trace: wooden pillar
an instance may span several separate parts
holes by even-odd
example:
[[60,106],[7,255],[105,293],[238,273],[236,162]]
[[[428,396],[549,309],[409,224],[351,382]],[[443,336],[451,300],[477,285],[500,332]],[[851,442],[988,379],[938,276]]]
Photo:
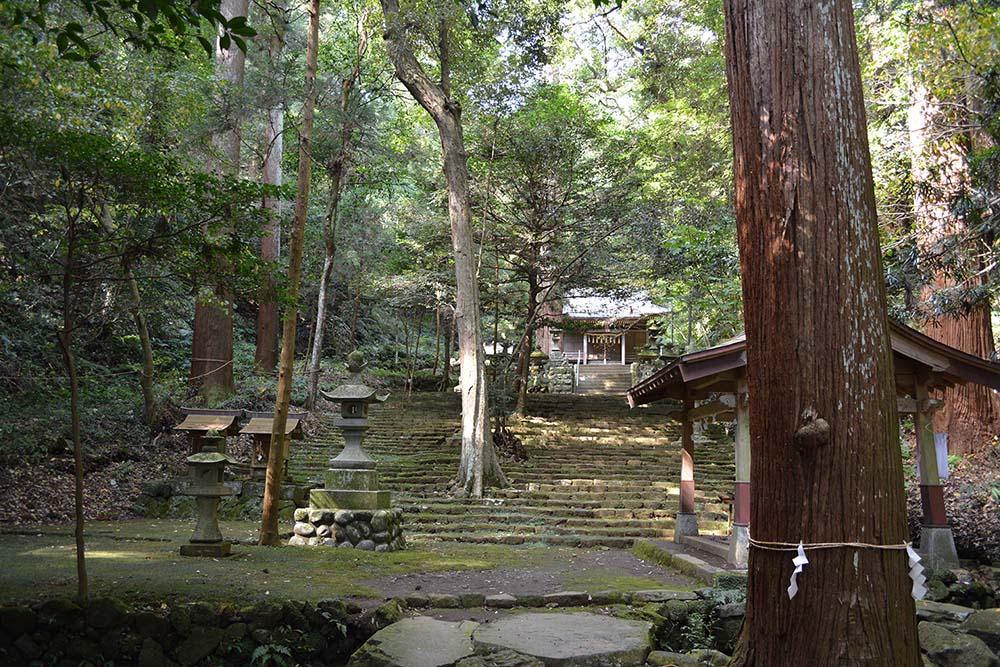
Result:
[[588,356],[588,336],[586,331],[584,331],[583,336],[583,364],[586,365]]
[[623,332],[621,335],[621,361],[622,365],[625,365],[626,359],[626,334]]
[[698,535],[697,517],[695,511],[694,450],[693,423],[690,413],[694,406],[694,401],[686,400],[683,407],[681,425],[681,444],[682,448],[681,459],[680,494],[679,510],[675,522],[675,542],[680,542],[683,536]]
[[750,466],[751,458],[749,420],[749,406],[748,395],[745,380],[740,380],[735,398],[735,478],[733,502],[734,506],[734,520],[730,539],[728,561],[741,567],[746,567],[748,561],[750,516]]
[[958,567],[959,563],[951,529],[948,523],[938,465],[932,419],[931,407],[926,375],[922,374],[917,380],[914,395],[916,406],[914,421],[917,454],[919,463],[921,500],[922,511],[920,548],[927,567],[934,568]]

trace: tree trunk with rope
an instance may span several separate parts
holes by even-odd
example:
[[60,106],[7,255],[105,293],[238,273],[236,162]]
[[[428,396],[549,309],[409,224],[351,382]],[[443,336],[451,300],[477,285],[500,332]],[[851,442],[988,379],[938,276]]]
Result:
[[[199,293],[196,299],[190,371],[190,382],[199,394],[210,401],[231,394],[234,388],[233,377],[233,307],[231,289],[221,280],[214,286]],[[237,176],[240,169],[240,113],[230,108],[233,97],[238,98],[243,85],[245,66],[245,54],[233,41],[224,47],[221,34],[216,45],[216,76],[223,89],[218,102],[226,111],[223,119],[224,127],[212,136],[212,146],[220,161],[217,168],[220,173]],[[220,0],[219,11],[228,19],[247,15],[248,0]],[[225,275],[224,266],[217,266],[218,274]]]
[[[851,3],[846,0],[818,4],[805,0],[726,0],[726,54],[734,147],[735,203],[744,295],[752,451],[751,538],[746,616],[732,665],[783,665],[920,665],[920,657],[906,551],[901,548],[908,536],[893,371],[866,122]],[[876,546],[810,549],[794,598],[786,593],[797,543],[858,543]]]

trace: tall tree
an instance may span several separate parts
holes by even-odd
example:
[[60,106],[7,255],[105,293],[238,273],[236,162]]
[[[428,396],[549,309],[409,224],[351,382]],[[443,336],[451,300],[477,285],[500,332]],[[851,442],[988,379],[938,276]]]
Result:
[[77,599],[80,605],[87,605],[89,592],[86,564],[84,528],[84,487],[83,451],[80,428],[80,391],[77,365],[73,345],[74,333],[76,329],[77,287],[79,269],[77,251],[80,217],[83,213],[83,189],[81,188],[75,212],[71,203],[66,203],[66,247],[63,261],[62,286],[62,326],[57,333],[70,387],[71,429],[74,457],[74,500],[77,585]]
[[289,304],[284,313],[281,354],[269,458],[266,474],[260,540],[260,545],[273,546],[278,544],[278,514],[281,485],[284,474],[284,462],[288,445],[285,433],[291,397],[298,313],[298,298],[300,285],[306,220],[307,219],[312,160],[311,145],[316,93],[316,77],[319,36],[319,0],[310,0],[306,55],[305,91],[299,140],[297,190],[288,269],[289,286],[288,291]]
[[[278,310],[273,276],[268,271],[262,282],[256,321],[255,352],[255,363],[258,369],[269,372],[274,370],[277,360],[278,334]],[[284,96],[276,95],[267,111],[264,127],[263,142],[264,155],[262,163],[261,176],[263,185],[278,186],[282,185],[282,166],[284,123]],[[261,239],[260,256],[264,262],[276,262],[280,254],[281,224],[280,200],[272,194],[265,194],[263,206],[270,213]],[[272,8],[275,14],[272,18],[274,29],[268,41],[267,53],[269,74],[272,78],[277,76],[284,47],[287,9],[283,3],[275,3]]]
[[355,127],[355,122],[351,114],[352,92],[360,76],[362,63],[367,50],[369,34],[367,22],[368,14],[367,9],[360,12],[357,24],[357,45],[354,62],[349,72],[341,81],[340,89],[339,118],[340,127],[338,144],[327,166],[329,178],[329,197],[323,227],[324,260],[318,290],[315,323],[307,373],[307,392],[306,407],[311,409],[315,404],[318,392],[320,367],[325,331],[329,285],[333,271],[337,247],[337,223],[345,173],[350,152],[352,135]]
[[398,79],[435,122],[441,143],[444,172],[447,184],[450,222],[456,275],[456,302],[455,319],[458,332],[462,404],[462,443],[457,486],[474,497],[481,497],[485,486],[507,484],[493,445],[489,422],[487,389],[476,254],[474,244],[467,161],[461,122],[461,104],[450,96],[449,26],[447,18],[441,18],[439,34],[440,81],[433,81],[416,58],[406,36],[406,29],[397,0],[381,0],[386,25],[385,38],[387,52]]
[[[995,351],[988,284],[989,278],[983,259],[989,243],[976,238],[974,209],[961,203],[963,195],[973,188],[969,161],[976,140],[989,143],[989,136],[976,131],[981,82],[971,62],[961,60],[962,47],[955,35],[943,43],[935,39],[937,50],[915,45],[914,61],[926,60],[912,72],[911,99],[907,125],[912,164],[914,228],[925,270],[931,281],[924,291],[926,324],[925,333],[942,342],[979,357],[990,358]],[[987,447],[1000,432],[1000,397],[988,387],[972,384],[943,390],[944,406],[934,414],[934,431],[948,433],[948,450],[953,453],[967,453]],[[919,4],[925,20],[940,24],[962,21],[960,12],[954,15],[947,3],[928,1]],[[912,39],[916,41],[927,32],[918,19]],[[940,100],[932,87],[951,94],[951,99]],[[960,238],[968,243],[955,243]],[[952,64],[941,63],[947,58]]]
[[[878,545],[901,545],[907,538],[906,513],[884,285],[852,5],[848,0],[817,4],[804,0],[728,0],[726,7],[726,50],[735,162],[736,211],[742,272],[748,357],[753,490],[751,504],[753,539],[762,542],[794,544],[857,542]],[[750,551],[747,614],[733,664],[742,665],[920,664],[915,615],[905,551],[864,547],[813,549],[793,599],[778,582],[789,580],[794,552],[754,547]]]
[[[190,372],[191,381],[203,396],[209,397],[231,393],[233,389],[233,309],[231,289],[220,281],[209,293],[200,293],[196,301]],[[238,175],[240,166],[240,122],[239,103],[245,68],[245,52],[229,33],[221,28],[216,43],[215,65],[217,78],[221,86],[219,100],[222,117],[222,127],[212,135],[212,146],[219,160],[218,171],[224,174]],[[220,10],[227,22],[247,15],[248,0],[220,0]]]

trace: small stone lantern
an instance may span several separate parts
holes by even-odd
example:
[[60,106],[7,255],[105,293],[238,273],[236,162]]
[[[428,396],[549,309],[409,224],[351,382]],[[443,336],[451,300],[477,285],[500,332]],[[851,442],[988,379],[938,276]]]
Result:
[[224,484],[224,472],[226,464],[233,462],[225,453],[225,438],[216,431],[210,431],[201,438],[202,451],[187,457],[186,461],[190,468],[191,482],[185,493],[195,498],[197,510],[197,524],[188,544],[180,546],[181,556],[225,557],[230,554],[231,544],[223,539],[218,521],[218,508],[221,498],[232,493],[231,489]]
[[294,517],[296,522],[289,543],[293,545],[317,545],[378,551],[393,551],[405,548],[402,526],[402,510],[391,508],[390,491],[379,489],[376,461],[363,450],[362,441],[368,427],[367,412],[369,404],[386,401],[388,395],[377,396],[375,389],[362,384],[361,373],[365,366],[361,352],[353,352],[348,358],[347,367],[351,374],[346,383],[329,392],[320,392],[328,401],[340,403],[340,413],[334,423],[343,433],[345,445],[342,451],[330,460],[324,487],[310,491],[309,508],[296,509]]

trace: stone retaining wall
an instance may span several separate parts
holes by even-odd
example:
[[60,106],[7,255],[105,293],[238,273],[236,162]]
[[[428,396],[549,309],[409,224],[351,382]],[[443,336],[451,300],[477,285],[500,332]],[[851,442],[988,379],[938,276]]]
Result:
[[83,665],[104,665],[150,667],[189,667],[195,665],[238,666],[262,663],[261,653],[285,659],[283,664],[314,666],[344,663],[349,655],[373,633],[403,617],[400,603],[392,601],[366,611],[354,604],[332,599],[313,604],[293,601],[263,603],[247,607],[201,602],[168,606],[158,604],[149,609],[132,608],[113,598],[93,598],[85,611],[69,600],[56,599],[32,606],[0,607],[0,666],[51,665],[58,667],[79,667]]
[[[156,480],[145,483],[137,503],[140,515],[152,518],[192,518],[197,516],[193,497],[184,495],[190,481],[186,478]],[[225,520],[259,520],[262,510],[264,482],[244,480],[226,480],[225,485],[232,491],[231,495],[222,497],[219,508],[219,518]],[[308,505],[308,495],[312,485],[286,483],[282,485],[278,515],[284,519],[290,519],[294,510]]]
[[535,393],[554,393],[571,394],[574,390],[574,375],[573,366],[564,362],[547,361],[543,364],[533,364],[530,369],[529,378],[529,391]]
[[295,526],[288,544],[296,546],[321,546],[358,549],[381,552],[403,550],[406,545],[402,527],[403,512],[400,508],[371,511],[314,509],[300,508],[294,511]]

